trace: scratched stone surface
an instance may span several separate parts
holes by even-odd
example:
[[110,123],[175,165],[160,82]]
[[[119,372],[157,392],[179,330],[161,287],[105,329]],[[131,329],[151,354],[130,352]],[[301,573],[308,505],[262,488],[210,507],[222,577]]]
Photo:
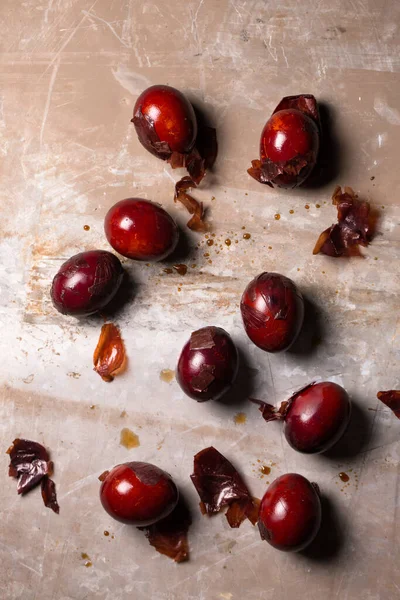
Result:
[[[377,390],[399,388],[399,228],[400,56],[399,39],[400,5],[396,0],[282,0],[162,0],[110,2],[103,0],[2,0],[0,8],[0,171],[1,177],[0,262],[1,448],[0,593],[2,600],[238,600],[344,599],[389,600],[400,597],[398,508],[399,500],[400,423],[376,398]],[[83,249],[108,248],[103,232],[104,213],[118,200],[131,196],[153,199],[169,210],[183,229],[186,243],[178,259],[189,266],[186,277],[162,272],[166,265],[123,262],[134,283],[133,296],[111,317],[121,327],[129,358],[129,370],[109,385],[92,370],[92,357],[102,322],[101,317],[77,320],[59,315],[51,306],[48,287],[62,261]],[[308,553],[286,554],[271,549],[248,522],[231,531],[223,514],[208,520],[200,515],[196,493],[189,479],[194,453],[212,443],[239,467],[255,496],[262,496],[269,481],[286,472],[297,471],[319,484],[324,498],[324,536]],[[153,83],[168,83],[184,91],[218,130],[219,160],[195,194],[206,205],[215,243],[208,247],[206,237],[186,230],[186,209],[173,203],[173,183],[182,175],[143,150],[129,121],[137,94]],[[193,515],[190,562],[178,565],[155,552],[141,532],[112,521],[100,506],[98,475],[114,464],[131,460],[152,461],[171,473],[189,501]],[[324,180],[290,193],[264,187],[249,177],[245,171],[257,154],[260,131],[271,112],[284,94],[313,93],[322,105],[330,158]],[[332,380],[346,387],[354,402],[353,419],[344,440],[328,455],[302,456],[287,446],[278,423],[265,424],[256,408],[245,400],[250,395],[276,403],[287,398],[292,391],[313,379]],[[294,279],[309,301],[309,326],[300,345],[290,352],[271,356],[254,347],[244,335],[238,305],[246,282],[263,270],[278,271]],[[160,371],[174,368],[181,348],[192,330],[210,323],[229,330],[241,350],[242,365],[238,384],[226,403],[197,404],[184,396],[176,383],[160,380]],[[317,235],[336,220],[330,197],[336,184],[349,185],[381,211],[378,234],[362,259],[336,260],[311,254]],[[39,490],[17,498],[15,482],[7,477],[6,449],[17,435],[39,441],[51,450],[61,511],[59,517],[43,506]],[[140,446],[129,450],[120,445],[120,431],[127,427],[139,436]],[[246,414],[245,423],[234,422],[238,411]],[[338,477],[342,470],[351,477],[346,485]],[[263,465],[272,467],[268,477],[259,472]]]

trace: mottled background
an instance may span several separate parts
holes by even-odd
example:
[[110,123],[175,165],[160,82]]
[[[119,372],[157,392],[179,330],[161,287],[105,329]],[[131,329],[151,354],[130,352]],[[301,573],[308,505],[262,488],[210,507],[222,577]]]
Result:
[[[337,599],[390,600],[400,597],[398,508],[399,498],[400,423],[376,398],[376,391],[399,386],[399,218],[400,64],[399,41],[400,5],[396,0],[187,0],[108,1],[104,0],[2,0],[0,8],[0,167],[1,171],[0,270],[1,442],[0,595],[3,600],[248,600]],[[92,369],[92,356],[102,322],[99,317],[80,321],[57,314],[49,301],[49,284],[62,261],[84,249],[108,248],[103,232],[104,213],[118,200],[133,195],[160,201],[183,227],[188,247],[178,258],[190,266],[186,276],[163,274],[163,266],[124,262],[134,282],[133,297],[114,317],[124,334],[130,370],[110,384],[105,384]],[[307,553],[287,556],[266,545],[248,522],[232,531],[222,515],[209,520],[199,515],[197,497],[189,479],[194,453],[212,443],[242,470],[254,494],[262,496],[267,482],[287,471],[297,471],[318,482],[325,498],[325,541]],[[173,202],[173,182],[182,175],[144,151],[129,120],[136,97],[147,85],[166,82],[184,91],[218,129],[219,160],[196,195],[207,206],[215,243],[208,248],[205,236],[185,230],[187,213]],[[194,523],[190,533],[191,561],[180,566],[153,551],[142,533],[112,521],[98,503],[99,473],[119,462],[136,459],[154,462],[172,473],[192,505]],[[324,180],[292,192],[272,190],[250,179],[245,170],[256,155],[260,130],[282,95],[312,92],[322,104],[331,159]],[[317,377],[345,385],[354,400],[354,419],[345,440],[327,456],[301,456],[287,446],[278,423],[266,425],[255,407],[244,400],[249,393],[274,403],[287,398],[291,391]],[[237,303],[247,282],[262,270],[275,270],[295,279],[312,306],[306,349],[270,356],[250,344],[243,332]],[[242,372],[231,405],[217,403],[197,404],[184,396],[176,383],[160,381],[160,370],[174,368],[180,349],[194,327],[216,324],[229,330],[242,350]],[[363,259],[337,260],[311,254],[317,235],[335,220],[330,196],[336,184],[350,185],[382,211],[378,235]],[[40,441],[51,450],[61,511],[59,517],[43,506],[39,491],[17,498],[15,482],[7,478],[8,457],[3,453],[17,435]],[[123,426],[139,434],[140,446],[129,451],[118,444]],[[235,424],[238,411],[247,414],[247,423]],[[337,475],[343,470],[351,476],[345,486]],[[271,475],[261,477],[261,465],[271,466]],[[93,566],[86,568],[80,553],[87,553]]]

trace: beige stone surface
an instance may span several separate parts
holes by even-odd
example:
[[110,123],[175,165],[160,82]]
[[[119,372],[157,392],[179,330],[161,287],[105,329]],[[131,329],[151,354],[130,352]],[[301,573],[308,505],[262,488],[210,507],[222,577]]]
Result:
[[[389,600],[400,598],[399,495],[400,422],[375,399],[377,390],[399,387],[399,221],[400,63],[399,40],[400,6],[396,0],[283,0],[144,0],[2,0],[0,7],[0,199],[0,316],[1,442],[0,597],[4,600],[287,600],[298,599]],[[208,208],[216,243],[209,249],[204,235],[188,233],[188,252],[179,262],[198,265],[184,277],[162,273],[163,265],[125,264],[135,282],[135,297],[113,319],[121,326],[129,357],[129,371],[107,385],[92,370],[91,358],[102,323],[98,317],[79,321],[56,314],[48,298],[51,280],[63,260],[83,249],[108,248],[103,232],[104,212],[118,200],[134,195],[161,202],[184,228],[187,217],[183,208],[173,203],[173,183],[180,175],[142,149],[130,121],[134,101],[145,86],[165,82],[181,89],[206,112],[218,131],[219,155],[215,168],[196,194]],[[285,472],[296,471],[318,482],[325,498],[325,538],[315,552],[291,555],[272,550],[248,523],[232,531],[222,515],[209,520],[200,516],[190,479],[193,454],[212,443],[241,469],[255,495],[262,496],[267,482]],[[267,189],[249,178],[245,170],[257,155],[259,134],[270,113],[284,94],[312,93],[328,107],[335,144],[333,178],[322,185],[289,192]],[[194,523],[190,533],[191,561],[179,566],[154,551],[140,532],[112,521],[100,506],[98,474],[117,463],[134,459],[155,462],[172,474],[192,505]],[[293,278],[317,309],[320,341],[306,352],[266,355],[246,339],[237,307],[246,282],[262,270],[275,270]],[[336,451],[324,456],[301,456],[288,447],[277,423],[267,426],[245,398],[246,392],[276,403],[286,398],[291,391],[315,378],[336,381],[348,389],[356,405],[349,433]],[[220,325],[230,331],[243,353],[242,388],[234,404],[197,404],[184,396],[176,384],[160,381],[161,369],[174,369],[180,349],[192,330],[206,324]],[[337,260],[311,254],[317,235],[335,220],[329,197],[336,184],[350,185],[382,211],[378,235],[363,259]],[[15,482],[6,477],[8,458],[3,452],[17,435],[40,441],[51,449],[61,510],[59,517],[43,506],[39,491],[17,498]],[[139,435],[140,447],[128,451],[119,445],[120,431],[126,426]],[[245,411],[248,422],[236,426],[233,415]],[[259,465],[272,465],[270,477],[260,476]],[[86,569],[80,553],[88,553],[94,566]],[[337,475],[343,470],[351,476],[345,487]]]

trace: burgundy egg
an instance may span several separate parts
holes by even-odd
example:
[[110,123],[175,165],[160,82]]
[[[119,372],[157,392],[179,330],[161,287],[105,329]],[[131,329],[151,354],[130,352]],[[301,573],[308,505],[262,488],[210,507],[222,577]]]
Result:
[[129,198],[116,203],[107,213],[104,226],[107,239],[111,246],[122,255],[131,259],[145,261],[158,261],[167,257],[176,247],[179,237],[179,233],[176,223],[168,213],[160,206],[150,201],[134,198]]
[[51,290],[51,297],[54,306],[60,313],[73,316],[86,316],[102,309],[112,300],[118,290],[123,278],[123,268],[118,258],[110,252],[98,250],[79,253],[72,257],[62,265],[53,280]]
[[138,98],[135,105],[132,119],[140,142],[148,151],[159,158],[166,160],[171,156],[172,152],[187,154],[192,150],[197,136],[197,122],[194,110],[190,102],[178,89],[165,85],[155,85],[146,89]]
[[260,348],[268,352],[277,352],[288,349],[296,339],[302,327],[304,316],[304,303],[302,295],[291,280],[279,274],[264,272],[250,282],[242,295],[240,307],[245,331],[252,342]]
[[192,333],[190,339],[185,345],[179,358],[176,374],[177,380],[185,394],[199,402],[212,399],[216,400],[222,397],[232,386],[238,371],[238,354],[237,349],[229,334],[222,328],[209,326],[198,330]]
[[284,434],[289,444],[296,450],[303,453],[318,453],[326,451],[338,441],[345,431],[349,422],[351,413],[351,404],[347,392],[340,386],[331,382],[322,382],[309,385],[297,393],[290,399],[289,404],[284,420]]
[[261,501],[258,525],[261,537],[278,550],[295,552],[303,549],[313,541],[320,527],[321,521],[321,504],[317,486],[311,483],[301,475],[293,473],[288,473],[276,479],[268,488]]
[[111,517],[121,522],[141,527],[151,525],[168,516],[177,505],[179,494],[177,488],[170,475],[156,466],[149,463],[139,462],[129,462],[115,467],[109,472],[101,476],[102,482],[100,490],[100,499],[103,507]]
[[249,174],[262,183],[285,188],[293,188],[302,184],[310,174],[317,161],[320,139],[318,107],[314,96],[310,95],[284,97],[264,127],[260,139],[260,161],[253,161],[253,167],[248,170]]

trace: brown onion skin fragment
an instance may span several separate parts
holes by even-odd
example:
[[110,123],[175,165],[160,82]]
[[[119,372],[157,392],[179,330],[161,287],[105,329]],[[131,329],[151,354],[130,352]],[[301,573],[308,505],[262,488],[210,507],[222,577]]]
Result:
[[179,496],[178,490],[170,475],[158,467],[149,463],[139,462],[131,462],[115,466],[104,478],[100,490],[100,499],[103,507],[110,516],[121,522],[141,527],[149,526],[168,516],[176,506]]
[[50,293],[54,307],[62,314],[78,317],[90,315],[102,309],[110,302],[117,292],[122,282],[124,271],[118,258],[110,252],[99,250],[83,252],[73,256],[62,265],[53,280]]
[[109,243],[117,252],[130,259],[149,262],[162,260],[172,253],[177,244],[179,236],[178,227],[170,215],[160,206],[152,202],[138,198],[128,198],[117,203],[109,210],[105,218],[104,227],[106,236]]
[[390,408],[396,417],[400,420],[400,390],[390,390],[388,391],[381,391],[377,393],[377,398],[389,408]]
[[250,282],[242,295],[240,307],[245,331],[252,342],[260,348],[268,352],[277,352],[286,350],[293,344],[301,329],[304,317],[304,303],[302,295],[291,280],[279,274],[264,272]]
[[177,202],[181,202],[192,216],[187,225],[188,228],[194,231],[201,232],[205,232],[209,229],[208,225],[204,220],[204,213],[203,204],[195,199],[192,195],[187,193],[187,190],[196,187],[196,183],[189,176],[185,176],[176,183],[174,201]]
[[284,434],[290,446],[299,452],[310,454],[325,452],[337,443],[344,433],[349,423],[351,412],[351,406],[350,399],[346,391],[340,386],[332,382],[321,382],[308,386],[294,395],[289,401],[284,420]]
[[293,473],[288,473],[278,478],[270,485],[261,501],[258,525],[260,532],[261,538],[278,550],[296,552],[302,550],[313,541],[320,527],[321,521],[321,504],[319,495],[313,485],[301,475]]
[[264,127],[260,139],[260,160],[252,160],[252,167],[247,171],[250,175],[261,183],[284,188],[293,188],[302,184],[311,173],[317,161],[320,142],[320,123],[317,104],[314,96],[308,95],[284,97]]
[[[186,395],[199,402],[210,400],[218,400],[230,389],[236,377],[238,369],[238,354],[237,349],[230,335],[223,328],[213,327],[205,327],[193,333],[191,339],[185,344],[178,361],[176,376],[178,383]],[[209,334],[209,342],[204,341],[203,347],[197,347],[190,341],[197,335],[202,333]]]
[[10,457],[9,476],[18,478],[17,493],[22,495],[28,492],[39,484],[44,477],[52,474],[53,467],[46,449],[39,443],[29,440],[16,438],[7,451]]
[[16,438],[6,452],[10,455],[9,476],[14,478],[18,478],[17,489],[18,494],[25,494],[41,483],[42,496],[45,506],[51,508],[55,513],[59,514],[59,506],[57,500],[55,483],[50,478],[53,472],[53,464],[50,460],[49,454],[45,447],[36,442],[29,440]]
[[252,497],[242,478],[234,466],[219,452],[212,446],[204,449],[195,455],[193,473],[190,478],[200,497],[200,509],[203,514],[211,515],[217,513],[225,506],[229,506],[226,516],[230,526],[237,528],[247,517],[254,525],[258,515],[258,501]]
[[320,234],[313,251],[314,255],[321,253],[334,258],[345,256],[361,256],[361,254],[359,246],[368,246],[374,236],[378,218],[377,212],[371,208],[369,202],[365,201],[359,200],[353,189],[347,186],[343,188],[337,186],[334,191],[332,197],[332,204],[337,207],[337,216],[338,222],[332,225]]
[[152,154],[163,160],[169,159],[173,153],[186,154],[192,150],[197,136],[197,122],[195,113],[191,104],[180,91],[172,87],[164,85],[155,85],[146,89],[138,98],[135,104],[132,121],[135,127],[140,143]]
[[179,563],[189,560],[189,554],[188,531],[192,521],[189,509],[181,495],[176,506],[170,515],[154,524],[144,528],[146,536],[153,547],[160,553],[170,558]]
[[118,327],[112,323],[107,323],[102,326],[101,332],[98,343],[95,349],[93,357],[94,370],[101,376],[104,381],[108,382],[112,382],[115,376],[121,373],[126,369],[127,361],[125,347]]
[[55,483],[48,477],[44,477],[41,482],[41,489],[43,501],[46,507],[50,508],[58,515],[60,509],[57,500]]

